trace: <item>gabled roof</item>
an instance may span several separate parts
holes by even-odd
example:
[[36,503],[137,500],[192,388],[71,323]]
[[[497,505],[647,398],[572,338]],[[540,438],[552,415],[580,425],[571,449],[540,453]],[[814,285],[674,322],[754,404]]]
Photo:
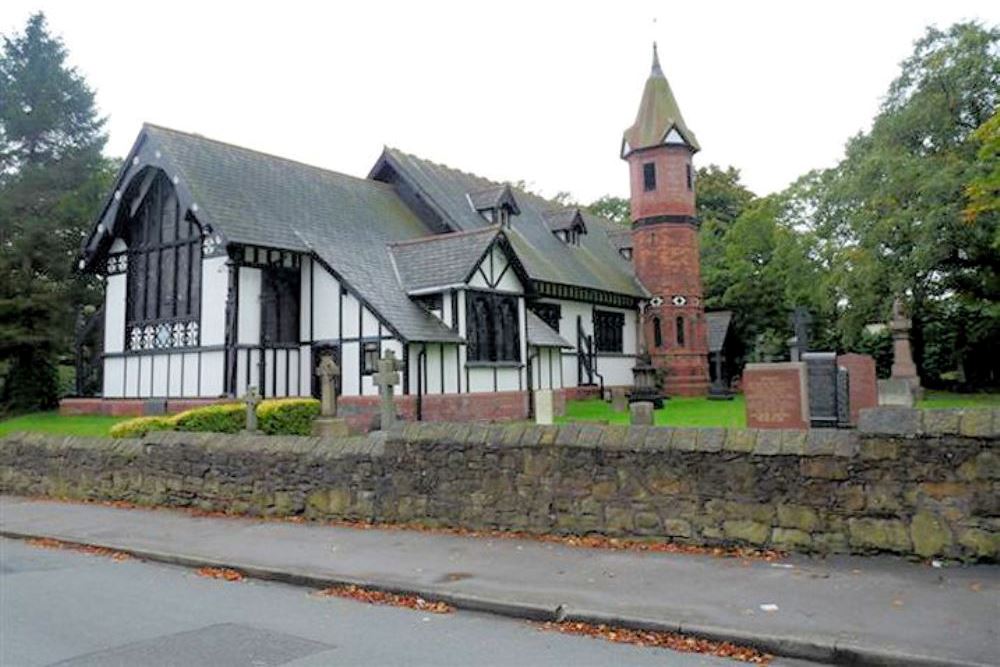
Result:
[[494,209],[498,209],[505,206],[515,215],[520,214],[520,209],[511,188],[508,184],[504,184],[489,187],[483,190],[469,193],[469,199],[474,209],[480,212]]
[[435,235],[390,245],[390,251],[400,283],[411,294],[464,285],[475,270],[500,233],[499,226],[491,226],[484,229]]
[[551,231],[559,231],[571,229],[575,227],[580,229],[586,234],[586,226],[579,208],[574,207],[568,208],[551,209],[542,213],[542,214]]
[[527,309],[526,322],[528,344],[537,347],[548,347],[571,348],[573,347],[558,333],[534,313]]
[[[641,298],[649,296],[636,278],[631,264],[620,256],[608,239],[608,232],[621,230],[620,226],[586,212],[580,212],[590,233],[581,237],[580,246],[570,246],[557,239],[551,232],[543,213],[559,205],[524,191],[513,189],[522,213],[513,218],[505,231],[510,244],[531,279],[553,283],[581,286]],[[387,164],[420,193],[421,197],[454,226],[466,232],[492,226],[469,205],[467,194],[502,185],[484,178],[417,157],[394,148],[386,148],[372,171],[373,177]]]
[[[397,282],[387,244],[428,236],[429,230],[399,197],[391,186],[375,181],[353,177],[195,135],[146,124],[137,143],[136,168],[153,163],[169,171],[197,204],[197,220],[223,235],[225,242],[273,247],[314,254],[375,312],[390,329],[409,341],[457,341],[461,338],[411,300]],[[128,164],[120,179],[125,181],[132,173]]]
[[646,82],[636,118],[633,124],[624,133],[621,154],[623,158],[634,151],[661,145],[672,129],[676,129],[693,151],[699,151],[700,147],[693,132],[686,125],[670,86],[661,69],[655,43],[653,49],[653,63],[650,75]]
[[709,352],[718,352],[723,349],[732,317],[732,311],[713,311],[705,313],[708,329],[708,342]]

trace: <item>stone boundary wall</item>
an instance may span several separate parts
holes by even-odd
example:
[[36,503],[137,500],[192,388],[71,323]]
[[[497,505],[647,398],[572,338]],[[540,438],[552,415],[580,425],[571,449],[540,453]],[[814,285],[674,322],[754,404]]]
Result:
[[15,433],[0,440],[0,491],[17,494],[127,501],[256,515],[282,515],[550,533],[644,537],[707,545],[746,545],[823,553],[889,552],[908,556],[997,561],[1000,556],[1000,410],[924,411],[897,408],[863,411],[860,431],[684,429],[577,424],[558,426],[409,423],[392,432],[342,439],[153,432],[141,441]]

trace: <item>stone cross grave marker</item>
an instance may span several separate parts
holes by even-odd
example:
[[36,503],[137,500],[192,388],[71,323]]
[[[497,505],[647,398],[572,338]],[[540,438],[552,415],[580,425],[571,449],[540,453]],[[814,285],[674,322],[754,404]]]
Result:
[[809,337],[809,328],[812,321],[812,317],[808,310],[804,307],[799,306],[795,308],[790,318],[792,324],[794,335],[789,341],[790,345],[791,361],[797,362],[801,360],[801,354],[808,350],[810,342]]
[[385,356],[378,361],[378,370],[373,379],[374,384],[379,387],[380,398],[381,426],[382,430],[389,430],[395,421],[394,387],[401,382],[400,372],[401,364],[395,357],[395,352],[391,349],[386,351]]
[[247,432],[254,433],[258,431],[256,409],[262,398],[256,386],[248,386],[245,398],[246,408],[246,424],[245,429]]
[[315,373],[320,379],[321,409],[321,417],[336,417],[337,413],[336,378],[340,377],[341,371],[330,353],[323,353]]

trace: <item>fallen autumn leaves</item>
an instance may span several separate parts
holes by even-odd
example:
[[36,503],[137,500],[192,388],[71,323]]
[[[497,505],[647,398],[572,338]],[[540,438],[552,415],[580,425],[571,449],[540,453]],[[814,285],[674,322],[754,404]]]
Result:
[[87,554],[111,558],[112,561],[119,562],[131,559],[131,555],[125,552],[103,547],[66,542],[50,538],[32,538],[25,541],[28,545],[39,548],[69,550]]
[[238,571],[230,568],[200,567],[195,572],[196,575],[201,577],[217,579],[233,582],[243,581],[245,577]]
[[398,606],[424,612],[439,614],[446,614],[454,611],[454,607],[444,602],[429,601],[417,596],[396,594],[352,585],[341,585],[317,591],[316,595],[346,598],[371,604]]
[[566,634],[582,635],[619,643],[625,643],[643,647],[656,647],[681,652],[693,652],[731,659],[759,665],[769,665],[772,659],[771,655],[763,653],[754,648],[736,645],[728,642],[719,642],[673,633],[642,630],[635,630],[601,624],[597,625],[580,622],[549,622],[540,624],[541,629]]

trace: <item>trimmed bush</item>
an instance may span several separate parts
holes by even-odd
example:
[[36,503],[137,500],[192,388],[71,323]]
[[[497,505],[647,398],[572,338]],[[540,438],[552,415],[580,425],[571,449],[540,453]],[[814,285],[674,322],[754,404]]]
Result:
[[177,431],[200,432],[235,433],[245,428],[246,416],[246,406],[242,403],[227,403],[197,408],[180,413],[172,417]]
[[141,437],[151,431],[170,430],[174,429],[174,418],[163,416],[145,416],[130,419],[120,422],[112,426],[109,432],[112,438],[124,438]]
[[320,402],[312,398],[284,398],[263,401],[257,407],[258,426],[261,431],[270,435],[310,435],[312,430],[312,421],[320,414]]

